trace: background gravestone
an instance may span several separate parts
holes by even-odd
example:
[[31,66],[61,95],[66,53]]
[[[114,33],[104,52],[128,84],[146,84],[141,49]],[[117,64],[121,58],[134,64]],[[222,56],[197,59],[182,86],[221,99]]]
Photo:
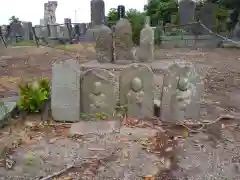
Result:
[[57,1],[49,1],[46,3],[44,3],[44,25],[51,24],[49,25],[56,24],[56,10],[58,5]]
[[[126,105],[128,109],[128,115],[131,117],[143,118],[146,117],[152,117],[153,115],[154,99],[154,92],[153,73],[151,69],[151,68],[146,65],[142,64],[131,64],[121,72],[119,79],[120,93],[120,104],[124,106]],[[136,80],[141,80],[141,84],[140,86],[139,81],[134,85],[132,84],[136,78]],[[141,103],[137,101],[140,99]],[[132,87],[136,85],[136,88]]]
[[112,30],[106,26],[104,25],[101,26],[95,29],[96,37],[96,44],[95,48],[96,52],[96,57],[99,62],[111,62],[113,59],[113,49],[112,47],[113,43]]
[[[108,71],[103,69],[93,69],[89,70],[83,75],[81,83],[81,91],[82,103],[81,108],[82,106],[82,113],[91,114],[101,113],[105,113],[108,115],[112,115],[114,112],[116,105],[116,91],[115,87],[116,79],[114,75]],[[95,83],[99,84],[98,89],[95,89]]]
[[120,18],[124,18],[125,16],[125,6],[123,5],[119,5],[117,8],[118,16],[118,21]]
[[[218,5],[210,2],[205,2],[203,6],[200,11],[200,19],[201,23],[207,27],[208,29],[213,30],[214,30],[215,21],[216,17],[216,10],[218,7]],[[208,30],[207,30],[203,28],[202,32],[205,34],[209,34]]]
[[[187,119],[199,120],[201,98],[204,92],[204,84],[201,77],[198,69],[190,64],[177,62],[169,67],[164,75],[163,84],[163,88],[161,100],[161,121],[181,121]],[[187,90],[189,90],[193,93],[189,97],[191,102],[185,106],[187,107],[183,110],[181,110],[182,103],[186,101],[183,100],[188,100],[187,97]],[[187,85],[187,81],[178,81],[181,80],[186,80],[187,76],[191,86],[183,90],[182,87]],[[177,97],[181,97],[178,101]],[[181,82],[181,85],[178,83]]]
[[79,120],[80,116],[80,71],[80,67],[79,63],[75,60],[71,59],[68,60],[54,63],[52,69],[52,87],[51,102],[52,116],[55,120],[60,121],[66,121],[75,122]]
[[[180,18],[180,24],[187,24],[195,21],[195,13],[196,3],[194,1],[190,0],[181,0],[179,3],[179,11],[178,9]],[[192,26],[190,25],[189,25],[185,27],[185,30],[190,31],[190,30]]]
[[132,60],[133,58],[132,53],[131,51],[133,47],[132,36],[132,28],[130,22],[126,19],[121,18],[116,24],[115,29],[115,46],[116,60]]
[[93,25],[93,27],[97,25],[100,25],[105,23],[105,4],[103,0],[91,0],[90,4],[91,8],[91,21]]
[[140,36],[140,49],[139,54],[140,52],[139,60],[143,62],[146,61],[150,60],[154,60],[154,30],[149,25],[149,20],[148,22],[142,30],[141,29]]
[[33,40],[32,27],[32,23],[30,22],[23,22],[24,37],[24,40],[27,41]]

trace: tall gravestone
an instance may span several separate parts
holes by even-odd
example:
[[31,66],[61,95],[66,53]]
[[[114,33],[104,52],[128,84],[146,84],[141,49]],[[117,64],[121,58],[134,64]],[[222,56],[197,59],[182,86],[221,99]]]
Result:
[[120,18],[124,18],[125,16],[125,6],[123,5],[119,5],[117,8],[118,16],[118,21]]
[[154,75],[151,69],[151,68],[146,65],[142,64],[131,64],[121,72],[119,79],[120,93],[120,104],[124,106],[124,105],[127,106],[128,110],[128,114],[130,117],[141,118],[148,117],[152,117],[153,115],[154,99],[154,85],[153,81]]
[[139,60],[143,62],[148,61],[154,60],[154,31],[152,27],[150,27],[150,18],[148,17],[146,17],[146,22],[145,27],[141,30],[140,35],[140,48],[138,52],[139,52],[138,56]]
[[69,39],[71,38],[72,32],[72,28],[71,19],[69,18],[64,18],[64,38]]
[[57,1],[49,1],[46,3],[44,3],[44,21],[45,25],[49,24],[50,25],[56,24],[56,10],[58,5]]
[[103,0],[91,0],[90,4],[91,6],[91,22],[93,23],[93,27],[99,25],[104,24],[105,22],[105,4]]
[[33,40],[32,27],[32,23],[30,22],[23,22],[24,36],[24,40],[27,41]]
[[[181,0],[179,3],[179,11],[178,9],[180,18],[180,24],[187,24],[195,21],[195,13],[196,3],[194,1],[190,0]],[[190,31],[192,27],[193,26],[189,25],[184,28],[184,29],[188,31]]]
[[116,87],[115,82],[116,84],[116,79],[115,75],[114,75],[108,71],[103,69],[91,69],[84,73],[84,74],[82,78],[81,85],[82,109],[82,113],[90,114],[95,116],[97,112],[102,114],[104,113],[111,116],[114,113],[116,105]]
[[132,28],[130,22],[126,19],[123,18],[118,21],[117,22],[115,28],[115,37],[114,35],[115,48],[116,60],[133,60],[132,50],[133,46],[132,37]]
[[112,49],[113,41],[112,30],[106,26],[105,25],[101,25],[101,26],[96,28],[95,30],[96,42],[95,48],[96,52],[96,57],[99,62],[111,62],[113,59],[113,47]]
[[[216,14],[216,10],[218,6],[219,5],[209,2],[205,2],[203,5],[203,6],[200,11],[200,19],[201,23],[209,29],[212,30],[214,29]],[[209,34],[209,31],[203,28],[202,32],[205,34]]]
[[177,62],[168,68],[168,69],[164,75],[163,84],[163,90],[161,100],[161,120],[166,121],[173,122],[186,120],[190,119],[195,120],[199,120],[200,114],[200,107],[201,99],[204,93],[204,84],[203,79],[200,75],[200,70],[196,67],[190,64],[186,64],[185,62]]
[[240,15],[239,13],[238,20],[235,27],[233,31],[233,35],[232,36],[234,37],[232,38],[239,41],[240,39]]
[[52,86],[51,103],[52,115],[55,120],[60,121],[66,121],[75,122],[79,120],[80,116],[80,67],[79,63],[75,60],[71,59],[68,60],[54,63],[52,69]]

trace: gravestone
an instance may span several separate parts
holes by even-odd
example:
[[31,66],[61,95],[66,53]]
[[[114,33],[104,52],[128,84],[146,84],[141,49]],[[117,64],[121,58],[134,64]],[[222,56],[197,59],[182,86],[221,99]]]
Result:
[[118,16],[118,20],[125,17],[125,6],[123,5],[119,5],[117,8]]
[[88,28],[84,36],[84,40],[87,42],[93,42],[91,43],[96,42],[95,31],[95,29],[90,28],[89,30]]
[[121,72],[119,79],[120,93],[120,104],[123,106],[127,105],[128,111],[128,115],[131,117],[141,118],[148,117],[152,117],[153,115],[154,99],[154,91],[153,93],[154,88],[153,77],[154,75],[151,69],[151,68],[146,65],[142,64],[131,64]]
[[52,86],[51,103],[52,117],[57,121],[66,121],[75,122],[79,120],[80,116],[80,71],[80,67],[79,63],[75,60],[71,59],[68,60],[54,63],[52,69]]
[[83,75],[81,83],[81,91],[82,103],[81,105],[82,109],[82,113],[94,115],[97,113],[104,113],[107,115],[112,115],[114,112],[116,105],[116,87],[115,82],[116,84],[116,79],[114,75],[108,71],[103,69],[90,69]]
[[32,40],[33,37],[32,32],[32,23],[30,22],[23,22],[24,36],[24,40],[27,41],[28,41]]
[[47,24],[51,25],[56,24],[56,11],[58,4],[58,2],[56,1],[49,1],[46,3],[44,3],[44,25],[48,25]]
[[114,36],[115,46],[116,60],[132,60],[133,58],[132,52],[131,51],[133,47],[132,36],[132,28],[130,22],[126,19],[121,18],[117,23],[116,23]]
[[238,20],[235,27],[233,31],[233,39],[238,40],[239,42],[240,38],[240,15],[239,13]]
[[49,25],[50,35],[48,38],[49,38],[49,43],[53,46],[57,44],[58,42],[58,35],[57,26],[59,25]]
[[100,25],[105,23],[105,4],[103,0],[91,0],[90,4],[91,8],[91,21],[93,25],[93,27],[97,25]]
[[20,37],[23,37],[24,33],[24,30],[20,22],[18,22],[10,24],[10,37],[12,41],[16,41],[17,36],[18,37],[22,38]]
[[[196,3],[194,1],[190,0],[181,0],[179,3],[179,11],[178,9],[180,18],[180,24],[186,24],[190,23],[195,22],[195,13]],[[185,27],[183,28],[187,31],[190,31],[193,25],[188,25]]]
[[[216,10],[218,7],[218,5],[210,2],[205,2],[203,5],[203,6],[200,11],[200,19],[201,23],[209,29],[212,30],[214,29],[215,22],[216,16]],[[202,33],[207,34],[209,34],[209,31],[203,28]]]
[[161,100],[161,121],[168,121],[173,122],[180,121],[188,119],[199,120],[201,98],[204,92],[204,84],[202,78],[200,75],[200,70],[192,65],[184,63],[177,62],[169,67],[164,75],[163,82],[163,88]]
[[154,60],[154,31],[152,27],[150,27],[149,20],[147,20],[147,22],[144,28],[141,30],[140,35],[140,49],[139,54],[140,52],[139,59],[142,63],[143,62],[150,60]]
[[86,23],[80,23],[80,34],[83,35],[85,34],[87,30],[87,26]]
[[64,38],[69,39],[71,38],[72,32],[72,28],[71,19],[69,18],[64,18]]
[[95,47],[96,53],[96,57],[99,62],[111,62],[113,59],[113,50],[112,46],[113,42],[112,35],[112,30],[106,26],[104,25],[101,26],[95,29],[96,37],[96,43]]

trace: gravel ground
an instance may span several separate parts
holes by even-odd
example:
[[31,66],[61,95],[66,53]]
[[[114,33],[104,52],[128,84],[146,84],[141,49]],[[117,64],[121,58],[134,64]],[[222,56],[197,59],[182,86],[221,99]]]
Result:
[[[75,179],[83,179],[83,171],[86,175],[85,179],[96,177],[115,177],[132,179],[133,177],[141,179],[142,176],[159,174],[158,179],[162,180],[187,179],[194,179],[207,180],[205,179],[219,180],[223,179],[234,180],[240,179],[240,175],[238,170],[239,164],[239,132],[226,125],[225,129],[220,131],[225,136],[215,135],[215,136],[205,132],[194,134],[187,138],[181,139],[182,147],[177,153],[180,167],[164,172],[158,163],[163,159],[154,153],[148,153],[142,149],[142,143],[132,141],[128,141],[124,143],[116,143],[123,137],[124,127],[120,133],[99,136],[103,139],[99,140],[98,136],[86,138],[87,139],[83,144],[82,137],[74,140],[66,137],[57,139],[50,143],[41,138],[36,141],[25,146],[20,146],[13,155],[17,163],[12,171],[7,171],[0,167],[0,176],[14,177],[21,180],[20,176],[26,176],[21,179],[36,179],[34,177],[45,176],[61,169],[67,164],[79,159],[97,154],[96,151],[90,150],[83,146],[91,145],[98,146],[98,156],[103,158],[104,167],[97,158],[93,159],[77,168],[73,169],[58,179],[69,176],[76,177]],[[179,58],[195,63],[211,67],[208,74],[205,79],[206,90],[202,107],[202,119],[214,120],[222,114],[238,114],[240,105],[239,87],[240,79],[240,51],[235,49],[199,49],[195,50],[191,49],[163,49],[155,51],[157,59],[169,60]],[[57,60],[62,60],[70,58],[77,58],[80,62],[86,62],[86,58],[80,58],[90,56],[85,54],[87,50],[81,47],[78,53],[67,52],[50,50],[45,48],[41,49],[32,48],[0,50],[1,62],[6,61],[0,65],[0,96],[10,96],[17,92],[17,84],[22,79],[43,76],[51,78],[51,63]],[[156,84],[161,84],[161,79],[155,78]],[[216,141],[219,147],[215,148],[211,144]],[[135,128],[131,130],[130,134],[139,131]],[[105,150],[101,151],[102,143],[105,144]],[[114,155],[104,159],[106,155],[110,155],[112,151]],[[77,178],[77,172],[81,172],[81,178]],[[151,134],[137,139],[146,138],[153,135]],[[139,164],[147,162],[146,166],[139,166]],[[238,116],[233,122],[239,123]],[[148,133],[154,131],[153,129],[147,129]],[[217,127],[213,127],[213,131],[217,131]],[[118,159],[118,158],[126,155],[126,158]],[[35,155],[28,155],[30,151]],[[40,138],[45,136],[39,135]],[[129,154],[133,155],[129,158]],[[157,171],[154,170],[158,167]]]

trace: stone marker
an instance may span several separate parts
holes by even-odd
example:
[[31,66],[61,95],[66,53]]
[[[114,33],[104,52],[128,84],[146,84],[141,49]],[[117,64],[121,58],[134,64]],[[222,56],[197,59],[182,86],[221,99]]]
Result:
[[142,63],[143,62],[151,60],[154,60],[154,31],[151,26],[150,28],[149,21],[141,31],[140,34],[140,44],[139,59]]
[[193,22],[194,22],[195,18],[195,13],[196,3],[194,1],[190,0],[181,0],[179,3],[179,10],[180,24],[187,24]]
[[129,116],[138,118],[151,117],[153,116],[154,98],[154,94],[153,73],[150,67],[147,66],[143,64],[131,64],[121,72],[121,74],[119,78],[120,94],[120,104],[124,106],[126,105],[128,109],[128,114]]
[[24,35],[24,39],[25,41],[29,41],[32,40],[32,36],[33,38],[32,33],[32,23],[30,22],[23,22]]
[[161,107],[161,120],[166,121],[174,121],[172,122],[181,121],[187,119],[199,120],[200,110],[200,104],[201,98],[204,92],[204,84],[201,77],[200,78],[199,69],[190,64],[177,62],[169,67],[164,76],[163,83],[163,87]]
[[115,46],[116,60],[133,60],[133,56],[131,51],[133,46],[132,37],[132,28],[130,22],[126,19],[121,18],[116,24],[115,29]]
[[93,25],[93,27],[97,25],[101,25],[105,23],[105,4],[103,0],[91,0],[90,4],[91,6],[91,21]]
[[70,59],[68,60],[54,63],[52,69],[52,87],[51,102],[52,116],[55,120],[60,121],[66,121],[75,122],[79,120],[80,116],[80,66],[76,60]]
[[111,62],[113,59],[113,51],[112,44],[113,46],[112,30],[106,26],[104,25],[99,26],[101,27],[96,28],[95,32],[96,42],[95,51],[96,49],[96,57],[99,62]]
[[[213,30],[215,25],[216,14],[216,10],[218,7],[218,5],[214,3],[209,2],[205,2],[203,5],[203,6],[200,11],[200,19],[201,23],[205,25],[208,29]],[[202,32],[205,34],[209,34],[209,31],[203,28]]]
[[82,80],[81,86],[82,108],[82,113],[93,115],[96,115],[96,113],[103,113],[111,116],[114,112],[116,105],[116,93],[115,86],[116,80],[114,75],[108,71],[103,69],[90,69],[83,75]]

